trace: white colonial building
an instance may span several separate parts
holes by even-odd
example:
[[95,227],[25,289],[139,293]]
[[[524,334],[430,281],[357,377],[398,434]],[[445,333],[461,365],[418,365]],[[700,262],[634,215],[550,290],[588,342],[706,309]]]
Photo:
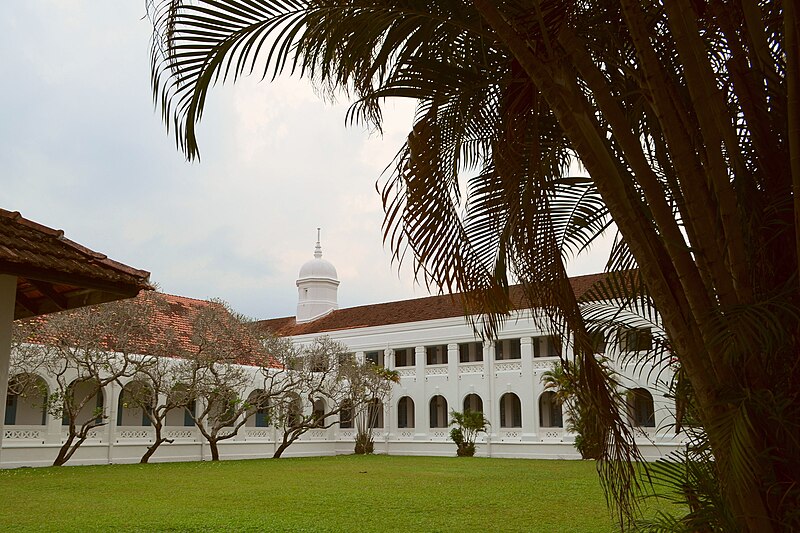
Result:
[[[489,432],[478,440],[477,456],[542,458],[580,458],[573,445],[574,436],[565,430],[565,415],[553,392],[545,389],[541,375],[558,361],[557,346],[562,345],[537,326],[531,309],[520,308],[506,322],[496,342],[479,342],[457,299],[447,295],[339,309],[337,298],[339,282],[335,267],[324,258],[318,241],[313,258],[301,267],[298,282],[297,316],[260,321],[257,325],[304,346],[323,335],[345,344],[357,357],[397,371],[401,378],[384,405],[374,432],[376,452],[403,455],[455,455],[455,445],[449,440],[448,417],[450,410],[481,410],[491,423]],[[107,386],[92,405],[104,408],[109,424],[96,428],[68,464],[137,462],[155,435],[146,416],[126,400],[126,390],[141,384],[125,381]],[[66,435],[61,420],[43,412],[41,398],[8,395],[0,467],[50,465]],[[658,458],[681,445],[673,430],[671,404],[652,381],[659,372],[630,372],[617,368],[627,379],[630,418],[645,457]],[[161,446],[151,461],[201,460],[210,458],[208,446],[190,418],[178,410],[169,414],[165,433],[175,442]],[[256,413],[233,439],[219,443],[222,459],[271,457],[280,437],[263,413]],[[347,454],[353,451],[355,432],[351,422],[344,421],[326,429],[313,429],[285,451],[285,456]],[[204,302],[181,297],[167,296],[173,311],[168,319],[185,330],[192,308]],[[578,297],[590,288],[602,275],[575,277],[571,282]],[[622,350],[639,349],[646,346],[622,346],[612,338],[605,345],[605,354],[617,361]],[[40,376],[43,391],[53,391],[55,384],[49,376]],[[250,395],[258,388],[257,369],[252,368],[253,386]],[[512,287],[512,298],[522,301],[521,290]],[[308,405],[303,407],[310,413],[316,406]]]

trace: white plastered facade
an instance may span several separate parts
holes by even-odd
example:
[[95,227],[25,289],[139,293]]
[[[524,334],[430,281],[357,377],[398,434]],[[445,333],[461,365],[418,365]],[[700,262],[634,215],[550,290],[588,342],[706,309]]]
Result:
[[[490,424],[489,432],[478,439],[477,456],[578,459],[573,436],[565,429],[567,416],[541,398],[547,394],[541,375],[558,361],[548,342],[549,332],[538,327],[531,310],[521,310],[508,319],[495,342],[477,342],[472,326],[462,317],[457,317],[328,331],[323,334],[346,345],[359,359],[369,358],[399,373],[399,380],[383,407],[383,427],[374,430],[375,452],[402,455],[456,455],[442,412],[465,409],[465,398],[473,407],[478,400]],[[96,428],[68,464],[137,463],[154,437],[154,430],[119,399],[124,387],[113,383],[104,389],[102,402],[109,424]],[[18,398],[11,425],[7,414],[0,456],[1,467],[50,465],[67,433],[60,419],[32,411],[37,408]],[[628,387],[647,391],[651,399],[650,423],[634,428],[644,457],[653,460],[683,445],[673,431],[673,406],[664,398],[653,380],[660,373],[617,368],[626,377]],[[298,281],[298,323],[309,322],[338,308],[336,291],[338,287],[335,268],[313,261],[322,261],[318,242],[315,259],[303,266]],[[277,447],[280,435],[253,415],[234,438],[219,443],[221,459],[270,458]],[[180,413],[168,417],[164,433],[175,442],[162,445],[150,461],[210,460],[209,449],[198,429],[185,423]],[[344,455],[353,452],[355,429],[334,425],[327,429],[312,429],[285,451],[284,456]],[[319,333],[292,337],[297,345],[312,343]],[[619,360],[618,346],[609,342],[607,356]],[[254,382],[245,397],[258,388],[258,370],[250,367]],[[40,376],[51,393],[56,387],[51,377]],[[312,300],[316,306],[306,306],[307,314],[300,317],[302,303]],[[314,408],[306,404],[307,413]]]

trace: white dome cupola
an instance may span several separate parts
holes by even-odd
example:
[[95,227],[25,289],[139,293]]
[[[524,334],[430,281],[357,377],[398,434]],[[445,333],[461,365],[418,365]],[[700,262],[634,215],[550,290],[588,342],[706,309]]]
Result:
[[313,258],[307,262],[301,267],[296,284],[298,288],[298,301],[296,317],[296,323],[302,323],[309,322],[327,314],[332,311],[338,309],[338,289],[339,281],[335,267],[328,261],[322,258],[322,251],[320,241],[320,228],[317,228],[318,235]]

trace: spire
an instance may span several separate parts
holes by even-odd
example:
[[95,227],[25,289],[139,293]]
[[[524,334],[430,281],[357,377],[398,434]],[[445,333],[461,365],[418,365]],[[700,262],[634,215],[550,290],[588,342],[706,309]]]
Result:
[[322,251],[320,241],[320,233],[321,229],[317,227],[317,232],[318,232],[314,255],[315,258],[318,259],[322,258]]

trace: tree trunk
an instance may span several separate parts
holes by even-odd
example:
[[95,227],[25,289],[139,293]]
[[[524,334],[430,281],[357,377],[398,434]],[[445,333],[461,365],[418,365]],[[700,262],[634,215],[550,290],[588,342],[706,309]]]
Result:
[[298,436],[290,436],[284,432],[281,443],[274,453],[272,458],[280,458],[282,453],[296,440]]
[[[71,431],[67,439],[60,449],[58,454],[52,466],[63,466],[74,454],[86,439],[86,435],[80,436],[77,435]],[[76,442],[76,437],[78,437]]]
[[289,447],[290,443],[284,442],[283,441],[276,450],[273,455],[274,459],[280,458],[283,451]]
[[160,445],[165,442],[171,444],[175,440],[162,437],[162,425],[158,423],[154,424],[155,434],[155,439],[153,444],[149,446],[146,452],[142,457],[139,464],[144,464],[148,463],[150,457],[152,457]]
[[75,435],[71,430],[66,440],[59,450],[58,454],[53,463],[53,466],[61,466],[67,462],[68,458],[67,454],[75,438]]
[[220,459],[217,440],[209,440],[209,444],[212,456],[212,461],[219,461]]

